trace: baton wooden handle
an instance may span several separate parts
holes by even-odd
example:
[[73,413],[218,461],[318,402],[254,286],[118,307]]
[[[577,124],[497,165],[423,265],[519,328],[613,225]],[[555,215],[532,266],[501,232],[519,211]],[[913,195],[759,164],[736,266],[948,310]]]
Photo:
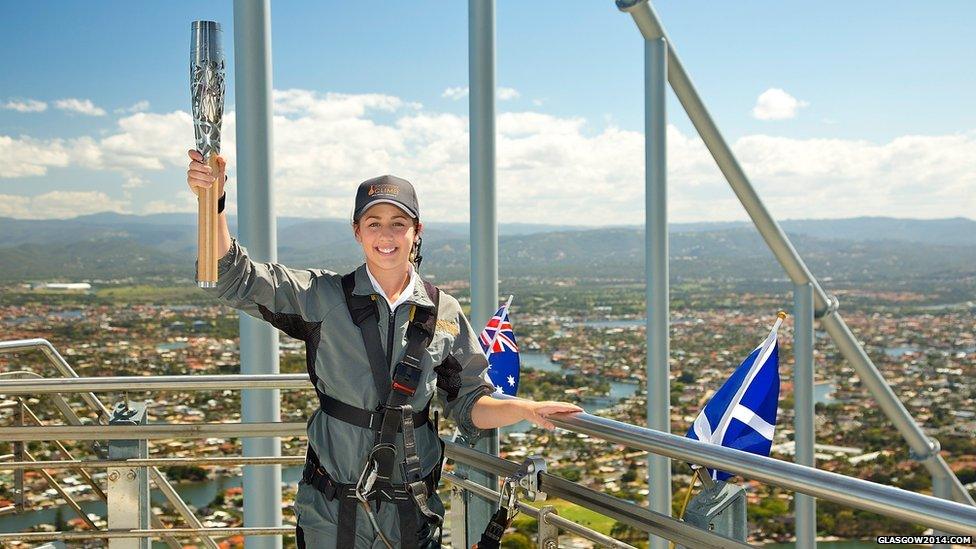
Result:
[[[200,190],[198,194],[198,248],[197,281],[199,288],[211,288],[216,287],[217,278],[218,220],[217,207],[222,185],[216,179],[210,188]],[[219,168],[216,154],[211,154],[205,160],[206,164],[210,167],[215,178],[219,175]]]

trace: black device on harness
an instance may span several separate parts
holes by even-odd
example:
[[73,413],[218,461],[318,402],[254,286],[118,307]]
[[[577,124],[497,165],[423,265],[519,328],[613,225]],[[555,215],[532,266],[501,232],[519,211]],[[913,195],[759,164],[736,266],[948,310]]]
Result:
[[[376,410],[366,410],[349,405],[316,390],[323,412],[342,421],[372,430],[375,434],[375,443],[367,458],[362,474],[356,484],[336,483],[321,466],[313,450],[309,446],[303,480],[324,494],[330,500],[340,497],[337,548],[348,549],[355,545],[356,506],[362,504],[381,537],[368,502],[396,504],[400,518],[401,548],[419,547],[417,509],[432,529],[440,526],[443,518],[429,509],[428,499],[436,488],[440,475],[440,465],[425,478],[423,474],[416,444],[415,429],[426,424],[436,431],[437,420],[429,421],[429,401],[422,411],[415,413],[409,403],[416,391],[422,376],[422,358],[433,336],[436,324],[439,290],[424,280],[426,289],[434,304],[433,308],[413,307],[406,335],[407,342],[403,357],[390,372],[390,360],[384,352],[377,324],[379,314],[374,295],[362,296],[353,294],[355,283],[354,272],[342,277],[342,288],[351,317],[360,329],[376,387],[382,403]],[[460,367],[451,356],[435,369],[438,373],[438,386],[447,391],[449,401],[455,397],[460,383],[459,375]],[[403,432],[404,456],[401,466],[403,483],[393,484],[391,480],[397,457],[396,434]],[[310,363],[310,376],[315,384],[314,363]],[[443,461],[443,444],[441,444],[441,465]]]
[[517,471],[504,479],[499,495],[499,508],[492,516],[483,533],[477,545],[478,549],[498,549],[504,532],[508,528],[519,511],[518,506],[518,500],[519,494],[531,501],[540,501],[546,498],[546,494],[541,490],[540,475],[546,471],[547,467],[543,458],[534,455],[526,458]]

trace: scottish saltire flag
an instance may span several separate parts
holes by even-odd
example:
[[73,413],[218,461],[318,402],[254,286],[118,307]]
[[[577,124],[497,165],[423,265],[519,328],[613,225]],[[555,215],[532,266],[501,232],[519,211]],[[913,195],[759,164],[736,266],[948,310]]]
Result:
[[[686,436],[694,439],[765,456],[769,455],[776,422],[779,393],[778,354],[777,332],[786,313],[781,313],[764,342],[745,359],[711,399],[700,413]],[[727,472],[708,470],[714,480],[726,480],[733,475]]]
[[517,392],[519,382],[520,360],[518,349],[514,332],[509,319],[509,309],[512,299],[510,295],[508,301],[496,311],[479,337],[479,341],[489,363],[488,374],[498,393],[515,396]]

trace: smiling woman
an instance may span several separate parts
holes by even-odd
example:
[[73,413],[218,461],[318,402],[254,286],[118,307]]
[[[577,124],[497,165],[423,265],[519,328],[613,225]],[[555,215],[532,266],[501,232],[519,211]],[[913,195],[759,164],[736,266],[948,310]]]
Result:
[[[221,198],[218,232],[218,281],[211,291],[219,301],[267,321],[290,336],[305,341],[307,370],[321,404],[309,420],[307,462],[295,503],[300,547],[439,547],[444,508],[436,492],[443,460],[443,447],[439,439],[436,413],[430,418],[430,403],[436,392],[447,416],[453,418],[468,441],[475,441],[491,429],[525,420],[553,430],[550,414],[582,411],[569,403],[484,398],[495,391],[487,375],[488,364],[475,334],[456,299],[419,276],[422,225],[416,191],[407,180],[387,174],[359,184],[352,219],[352,234],[362,247],[365,263],[345,276],[323,269],[294,270],[278,264],[254,262],[230,234]],[[205,164],[199,152],[189,151],[188,185],[194,192],[217,185],[222,197],[227,162],[218,156],[215,170]]]
[[391,303],[395,303],[407,285],[412,282],[413,268],[404,273],[404,266],[412,264],[419,268],[422,225],[419,219],[419,205],[412,185],[405,180],[391,175],[385,175],[362,182],[357,192],[353,223],[354,236],[363,248],[368,272],[383,290]]

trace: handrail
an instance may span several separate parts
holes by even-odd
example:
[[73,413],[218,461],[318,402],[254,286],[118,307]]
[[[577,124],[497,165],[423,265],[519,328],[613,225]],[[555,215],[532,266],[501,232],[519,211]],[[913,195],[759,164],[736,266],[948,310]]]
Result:
[[41,394],[87,392],[128,392],[168,390],[195,391],[257,389],[312,389],[308,374],[272,374],[250,375],[236,374],[220,375],[213,375],[130,376],[116,376],[93,378],[55,378],[4,380],[2,386],[2,393],[10,395],[23,394]]
[[216,466],[257,465],[304,465],[306,458],[303,454],[299,456],[215,456],[162,458],[138,458],[115,460],[106,459],[84,460],[18,461],[0,461],[0,470],[31,469],[39,469],[54,470],[82,468],[86,469],[116,467],[164,467],[198,465]]
[[[658,513],[624,500],[587,488],[576,483],[548,473],[541,473],[539,483],[540,489],[550,494],[595,511],[642,530],[674,541],[687,547],[702,548],[747,548],[751,546],[742,542],[721,536],[664,514]],[[520,466],[507,460],[458,444],[447,442],[445,446],[446,455],[450,458],[500,476],[507,476],[516,472]]]
[[[519,511],[532,516],[539,520],[544,520],[548,523],[560,529],[568,531],[603,546],[619,549],[636,549],[635,547],[599,533],[594,530],[578,524],[556,514],[549,514],[544,517],[540,518],[541,510],[521,501],[516,501],[516,505]],[[500,494],[496,491],[468,479],[461,478],[452,473],[445,473],[441,478],[462,489],[472,493],[490,502],[497,502]]]
[[[65,377],[74,379],[80,377],[51,343],[42,337],[35,339],[0,341],[0,353],[23,351],[37,349],[41,351],[52,365]],[[169,481],[155,467],[149,467],[148,472],[156,486],[181,517],[194,528],[203,527],[198,518],[180,497]],[[80,398],[99,415],[99,420],[109,421],[109,411],[92,392],[81,392]],[[81,420],[59,395],[54,395],[53,400],[61,413],[70,424],[81,425]],[[217,545],[210,537],[204,536],[200,540],[207,549],[217,549]],[[164,540],[169,547],[177,547],[176,539],[164,535]],[[151,514],[152,525],[158,526],[162,524],[156,514]]]
[[550,419],[557,427],[694,464],[738,474],[744,477],[853,507],[959,534],[976,534],[976,508],[951,501],[797,464],[624,423],[584,413],[551,415]]
[[[80,377],[57,350],[48,340],[40,338],[36,339],[0,341],[0,353],[33,350],[40,350],[62,375],[67,378],[76,378]],[[81,393],[81,398],[94,410],[108,420],[109,412],[99,400],[92,394]]]
[[283,526],[281,527],[204,527],[182,528],[132,529],[131,530],[117,529],[73,532],[69,531],[47,532],[0,533],[0,542],[9,541],[45,541],[60,540],[65,541],[95,539],[150,538],[175,537],[182,538],[202,536],[207,538],[214,537],[223,537],[236,535],[255,536],[270,536],[293,535],[295,531],[295,526]]
[[[691,463],[727,471],[766,483],[834,502],[955,533],[970,534],[976,531],[976,511],[973,507],[771,458],[755,455],[584,413],[555,416],[552,420],[558,427]],[[303,436],[307,426],[302,422],[269,422],[265,423],[210,423],[198,424],[118,426],[96,425],[86,426],[0,427],[0,440],[19,441],[61,439],[76,440],[189,438],[279,436]],[[132,377],[131,382],[151,383],[156,387],[179,388],[172,378],[185,379],[181,376]],[[0,381],[0,395],[9,386],[22,380]],[[227,376],[234,379],[233,384],[239,383],[244,376]],[[61,392],[69,392],[68,388],[62,386]],[[207,381],[212,386],[219,383]]]
[[55,439],[60,440],[149,440],[172,439],[197,439],[218,437],[235,438],[304,436],[306,432],[306,422],[229,422],[224,423],[174,424],[120,425],[63,425],[39,427],[34,426],[16,427],[0,427],[0,440],[11,442],[39,441]]

